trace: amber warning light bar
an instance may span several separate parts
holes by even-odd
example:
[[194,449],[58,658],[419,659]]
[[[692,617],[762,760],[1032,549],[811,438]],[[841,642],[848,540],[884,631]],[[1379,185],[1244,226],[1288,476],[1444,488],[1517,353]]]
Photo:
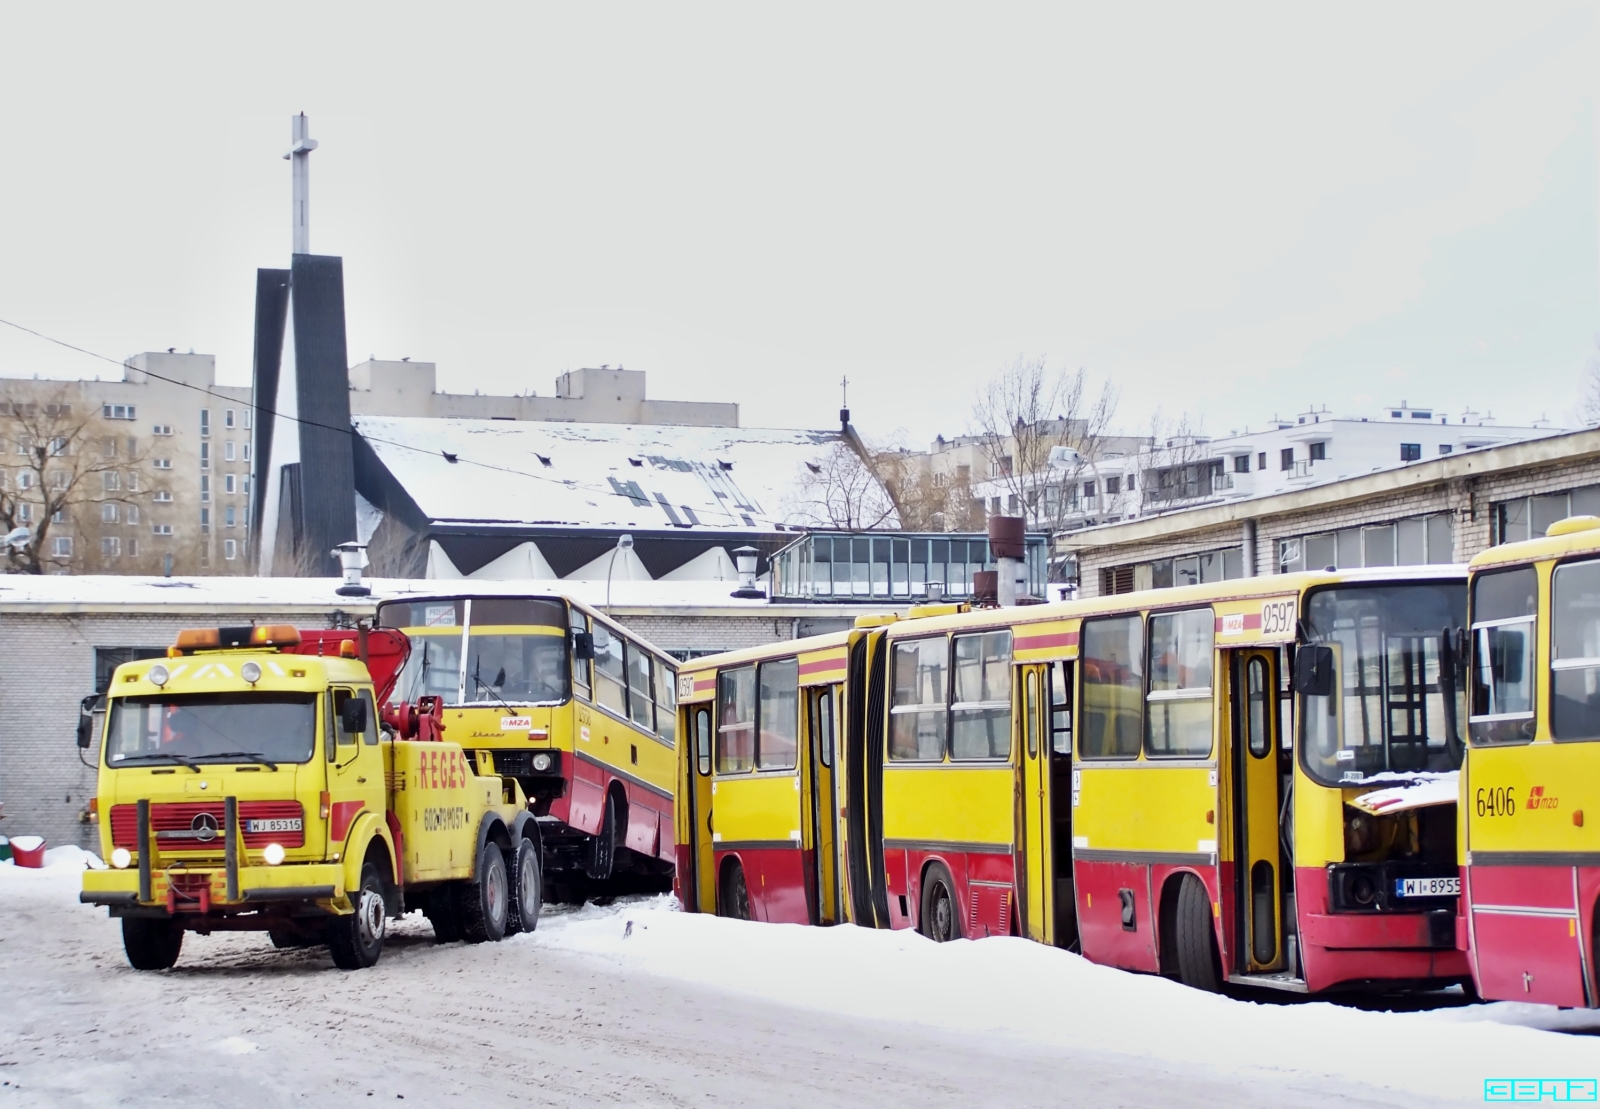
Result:
[[301,641],[299,631],[291,625],[259,625],[255,626],[185,629],[180,631],[172,651],[179,654],[200,650],[235,649],[249,647],[288,647],[298,645]]

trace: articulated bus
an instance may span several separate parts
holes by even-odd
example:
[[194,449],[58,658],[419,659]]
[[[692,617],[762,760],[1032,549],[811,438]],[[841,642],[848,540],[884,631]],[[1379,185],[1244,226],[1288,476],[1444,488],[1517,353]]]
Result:
[[1600,1007],[1595,961],[1600,893],[1600,518],[1580,515],[1552,524],[1546,537],[1492,547],[1471,561],[1471,636],[1469,751],[1459,785],[1463,819],[1462,861],[1469,948],[1477,988],[1483,997],[1577,1007]]
[[[1016,934],[1077,951],[1098,963],[1166,975],[1215,991],[1225,981],[1310,993],[1336,987],[1418,987],[1468,981],[1471,972],[1457,942],[1455,775],[1463,750],[1457,723],[1465,709],[1454,660],[1467,623],[1465,570],[1432,568],[1300,573],[1025,607],[969,611],[957,606],[920,606],[903,619],[867,617],[845,632],[694,660],[682,666],[678,825],[678,888],[686,909],[768,921],[916,929],[936,940]],[[1417,782],[1429,804],[1379,805]]]
[[567,597],[494,594],[492,588],[460,593],[440,593],[385,601],[378,606],[378,624],[400,630],[412,639],[412,650],[397,683],[394,700],[416,703],[422,695],[442,698],[447,739],[472,753],[482,773],[516,778],[541,824],[547,900],[580,902],[592,894],[668,889],[672,872],[676,661],[586,604]]

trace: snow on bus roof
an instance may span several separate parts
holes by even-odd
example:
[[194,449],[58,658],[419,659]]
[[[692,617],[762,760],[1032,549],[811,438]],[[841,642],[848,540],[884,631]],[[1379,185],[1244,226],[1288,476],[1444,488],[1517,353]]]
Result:
[[844,439],[838,431],[567,423],[473,419],[360,416],[352,422],[388,470],[428,517],[436,521],[508,522],[608,528],[767,529],[794,522],[808,464],[816,465]]

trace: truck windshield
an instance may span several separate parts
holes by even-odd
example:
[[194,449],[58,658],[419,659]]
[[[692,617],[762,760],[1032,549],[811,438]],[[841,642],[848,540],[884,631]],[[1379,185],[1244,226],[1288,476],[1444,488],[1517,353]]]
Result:
[[[1331,647],[1333,654],[1333,690],[1325,696],[1300,694],[1302,764],[1309,775],[1327,785],[1356,783],[1385,772],[1444,772],[1460,768],[1462,751],[1459,723],[1465,719],[1464,683],[1457,680],[1452,647],[1466,619],[1466,583],[1419,583],[1325,589],[1309,596],[1303,621],[1306,645]],[[1441,656],[1453,661],[1441,668]]]
[[215,694],[138,696],[112,699],[105,760],[109,767],[149,764],[236,761],[254,756],[276,763],[306,763],[313,755],[316,736],[316,695],[309,693],[231,693]]

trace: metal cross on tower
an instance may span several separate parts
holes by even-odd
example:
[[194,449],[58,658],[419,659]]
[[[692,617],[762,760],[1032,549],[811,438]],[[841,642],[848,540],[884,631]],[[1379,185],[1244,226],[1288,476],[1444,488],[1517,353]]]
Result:
[[283,158],[292,162],[293,199],[293,254],[309,254],[309,155],[319,144],[308,136],[308,118],[302,113],[292,118],[292,148]]

